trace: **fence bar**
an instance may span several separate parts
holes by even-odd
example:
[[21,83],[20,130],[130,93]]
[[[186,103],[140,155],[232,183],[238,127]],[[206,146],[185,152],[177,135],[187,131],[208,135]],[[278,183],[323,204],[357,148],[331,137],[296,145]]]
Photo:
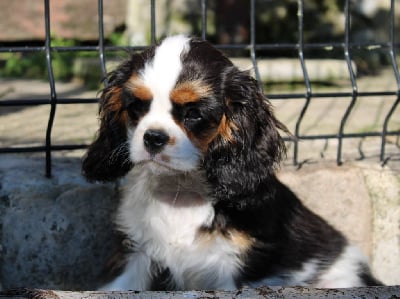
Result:
[[[8,147],[0,148],[0,154],[13,153],[32,153],[43,152],[46,150],[46,146],[35,146],[27,147],[23,146],[19,147]],[[88,144],[73,144],[69,145],[51,145],[51,151],[75,150],[87,148]],[[380,137],[383,135],[379,132],[367,132],[365,133],[354,133],[345,134],[341,137],[345,139],[371,137]],[[322,135],[300,135],[298,138],[301,140],[311,140],[332,139],[336,139],[338,138],[337,134],[324,134]],[[400,133],[400,131],[388,131],[385,136],[398,136]],[[292,138],[284,138],[285,141],[292,141]]]
[[52,64],[51,51],[51,41],[50,18],[50,9],[49,0],[44,0],[45,10],[45,32],[46,36],[45,41],[46,56],[46,60],[48,72],[48,76],[50,87],[50,110],[47,128],[46,131],[46,147],[45,151],[46,155],[46,177],[51,178],[51,135],[56,111],[57,99],[53,70]]
[[106,87],[108,85],[107,78],[107,73],[105,61],[104,48],[104,29],[103,14],[104,16],[103,7],[103,0],[98,0],[98,28],[99,40],[98,44],[99,52],[99,57],[100,61],[103,83]]
[[[334,42],[330,43],[304,43],[304,49],[317,49],[324,50],[329,52],[335,49],[342,49],[345,47],[345,43],[341,42]],[[390,48],[390,43],[361,42],[357,42],[355,43],[349,42],[348,48],[352,50],[357,49],[379,49]],[[256,44],[256,50],[277,50],[281,49],[288,50],[292,49],[296,50],[299,44],[296,43],[273,43],[269,44]],[[395,43],[395,47],[400,47],[400,43]],[[231,45],[224,45],[229,47]]]
[[16,52],[23,53],[28,53],[43,52],[45,51],[45,47],[42,46],[38,47],[28,46],[30,47],[0,47],[0,53],[12,53]]
[[[6,107],[29,106],[48,105],[49,103],[49,99],[35,99],[33,100],[29,99],[23,100],[4,100],[0,101],[0,107]],[[60,104],[85,104],[98,103],[98,99],[96,98],[58,98],[57,101],[57,105]]]
[[390,54],[391,62],[397,84],[397,98],[395,102],[392,106],[387,115],[384,121],[382,134],[381,147],[380,159],[383,163],[385,160],[385,149],[388,123],[400,102],[400,75],[398,65],[396,59],[395,35],[395,0],[391,0],[390,19]]
[[[15,99],[9,100],[5,99],[0,101],[0,107],[21,106],[33,106],[40,105],[49,104],[49,99]],[[353,93],[346,92],[344,93],[312,93],[312,97],[320,99],[328,99],[334,98],[339,101],[347,100],[346,97],[351,97]],[[57,98],[57,104],[76,104],[97,103],[97,98]],[[268,94],[268,99],[273,100],[291,99],[298,100],[304,100],[304,93],[293,93],[287,94],[281,93],[283,94]],[[388,96],[397,96],[399,92],[395,91],[390,92],[359,92],[358,95],[359,98],[367,97]]]
[[299,40],[298,55],[301,65],[304,81],[306,88],[306,92],[305,96],[306,100],[303,106],[295,126],[295,132],[294,149],[293,162],[296,166],[298,163],[298,147],[300,131],[300,125],[307,110],[311,100],[312,92],[311,85],[306,66],[305,62],[304,53],[304,42],[303,38],[304,26],[304,0],[298,0],[298,32]]
[[259,87],[262,92],[263,89],[262,84],[257,62],[255,46],[256,42],[256,38],[255,19],[255,0],[251,0],[250,3],[250,55],[252,62],[256,79],[258,83]]
[[346,0],[345,3],[345,51],[344,51],[346,63],[347,63],[350,79],[351,80],[352,90],[351,101],[341,120],[339,132],[338,137],[337,162],[338,166],[342,164],[341,155],[342,157],[342,144],[344,132],[344,128],[350,114],[357,100],[358,94],[358,90],[355,73],[354,72],[352,63],[351,58],[349,45],[350,41],[351,21],[350,0]]
[[202,39],[206,39],[207,35],[207,0],[202,0],[201,3],[201,16],[202,24],[201,35]]
[[[395,48],[400,48],[400,43],[396,43],[392,45],[389,43],[381,43],[361,42],[353,43],[349,42],[348,48],[352,50],[368,48],[373,49],[389,49],[393,46]],[[272,51],[281,50],[298,50],[298,43],[275,43],[270,44],[254,44],[254,50],[268,50]],[[51,47],[51,51],[64,52],[82,52],[86,51],[90,52],[95,51],[99,51],[99,45],[93,46],[87,45],[85,46],[55,46]],[[335,49],[343,49],[346,45],[343,43],[306,43],[302,46],[305,50],[314,49],[324,50],[330,52]],[[0,53],[13,53],[18,52],[20,53],[41,52],[45,51],[45,47],[39,46],[31,46],[27,47],[0,47]],[[114,46],[110,45],[108,46],[104,46],[105,51],[109,52],[125,50],[128,51],[138,51],[146,49],[148,45],[122,46]],[[242,44],[214,44],[215,47],[222,50],[249,50],[252,45]],[[154,27],[155,29],[155,22]]]
[[[312,93],[312,98],[328,99],[333,97],[337,100],[344,100],[341,98],[350,97],[354,94],[351,92],[335,92],[333,93]],[[269,94],[268,97],[270,99],[304,99],[304,94],[302,93],[291,93],[287,94],[281,93],[283,94]],[[395,96],[397,95],[397,91],[390,91],[386,92],[382,91],[383,92],[358,92],[358,94],[357,94],[359,98],[366,97],[389,96]]]
[[151,0],[151,13],[150,11],[151,17],[151,43],[152,45],[156,44],[156,15],[155,4],[155,0]]
[[[5,153],[28,153],[43,152],[48,148],[45,146],[33,146],[31,147],[12,147],[0,148],[0,154]],[[78,144],[76,145],[52,145],[51,147],[51,151],[55,151],[72,150],[84,149],[88,147],[88,144]]]

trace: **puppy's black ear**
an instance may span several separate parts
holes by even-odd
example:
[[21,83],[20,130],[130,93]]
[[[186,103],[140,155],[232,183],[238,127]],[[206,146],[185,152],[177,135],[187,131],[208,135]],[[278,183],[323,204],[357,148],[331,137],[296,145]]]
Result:
[[127,142],[127,117],[126,113],[122,108],[121,102],[122,90],[120,87],[111,86],[104,89],[101,96],[100,109],[100,127],[95,140],[89,147],[83,161],[82,168],[83,174],[89,181],[113,181],[125,175],[133,166],[129,158],[129,150]]
[[214,187],[214,195],[218,198],[242,205],[248,203],[249,198],[253,198],[260,186],[273,179],[275,170],[285,153],[285,146],[278,130],[288,132],[284,125],[277,120],[273,114],[271,106],[259,89],[257,81],[246,72],[241,72],[235,67],[229,67],[223,75],[222,86],[222,92],[225,102],[225,112],[226,124],[229,124],[229,132],[219,136],[210,144],[204,160],[205,168],[207,172],[208,179]]
[[132,58],[122,64],[114,71],[109,74],[108,79],[108,86],[103,89],[100,99],[100,127],[95,140],[89,147],[86,154],[83,159],[82,170],[84,176],[91,181],[113,181],[125,175],[133,166],[129,158],[129,146],[127,142],[127,132],[128,116],[126,111],[123,106],[123,85],[131,75],[135,67],[134,63],[135,59]]

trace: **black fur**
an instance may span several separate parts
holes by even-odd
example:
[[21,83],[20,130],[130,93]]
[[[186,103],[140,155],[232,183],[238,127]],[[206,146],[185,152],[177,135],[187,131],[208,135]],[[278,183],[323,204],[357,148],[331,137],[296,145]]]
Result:
[[278,129],[286,130],[284,126],[274,118],[270,106],[258,89],[256,81],[246,72],[242,72],[232,65],[223,74],[222,89],[226,107],[227,118],[232,121],[236,128],[233,132],[234,140],[230,144],[219,138],[212,143],[204,159],[204,166],[207,172],[208,179],[214,187],[214,196],[222,200],[227,200],[232,204],[236,204],[240,206],[257,204],[254,198],[243,198],[243,194],[251,194],[257,189],[259,184],[269,180],[284,154],[285,150],[284,142],[279,134]]
[[347,244],[346,239],[319,217],[304,207],[298,199],[286,186],[279,182],[280,181],[273,177],[263,182],[254,192],[247,194],[242,194],[244,200],[250,200],[258,203],[254,205],[247,205],[241,208],[233,207],[224,201],[219,202],[216,206],[217,219],[223,218],[224,228],[219,225],[219,229],[226,229],[233,228],[245,232],[257,241],[245,257],[245,266],[242,271],[242,275],[237,281],[246,282],[256,281],[266,277],[284,275],[296,270],[301,270],[302,265],[306,260],[315,259],[321,261],[321,265],[330,265]]

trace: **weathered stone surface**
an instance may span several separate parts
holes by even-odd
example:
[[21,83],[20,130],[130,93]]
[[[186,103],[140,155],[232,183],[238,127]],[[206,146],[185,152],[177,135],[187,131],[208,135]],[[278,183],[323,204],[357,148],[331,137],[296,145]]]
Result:
[[359,168],[346,165],[339,167],[332,164],[326,165],[318,165],[318,167],[306,166],[299,170],[294,170],[288,169],[280,174],[281,179],[288,184],[309,208],[324,218],[350,238],[351,241],[358,245],[365,254],[371,257],[372,225],[371,219],[372,207],[367,187],[364,182],[364,178]]
[[208,298],[212,299],[217,298],[226,299],[230,298],[242,299],[253,298],[251,299],[274,298],[348,298],[364,298],[368,299],[379,298],[400,298],[400,286],[393,286],[391,287],[378,287],[360,288],[338,289],[315,289],[303,287],[293,287],[289,288],[279,287],[265,287],[253,289],[243,288],[245,289],[230,291],[187,291],[165,292],[150,292],[126,291],[120,292],[116,291],[112,292],[71,292],[43,290],[30,290],[26,289],[0,294],[2,296],[12,298],[23,298],[64,299],[97,298],[95,299],[118,298],[122,299],[125,298],[149,298],[153,299],[166,298],[184,299],[189,298]]
[[372,265],[377,275],[383,279],[388,285],[400,284],[400,191],[400,177],[398,172],[394,172],[389,169],[384,169],[370,165],[363,165],[362,169],[370,195],[373,207],[373,213],[372,217],[373,221],[373,237],[372,248],[373,256]]
[[115,190],[112,185],[89,185],[79,175],[80,161],[55,161],[54,179],[47,179],[43,177],[42,161],[34,158],[28,159],[9,158],[5,161],[2,155],[1,160],[0,178],[1,186],[0,193],[1,253],[1,281],[4,288],[22,287],[39,288],[48,288],[81,290],[93,289],[98,286],[100,276],[106,261],[112,252],[113,230],[112,218],[117,202]]
[[400,183],[399,172],[375,163],[365,162],[349,163],[342,166],[321,163],[307,165],[297,171],[294,167],[287,167],[280,173],[280,177],[287,185],[291,187],[309,208],[321,216],[345,234],[351,242],[358,246],[371,262],[373,273],[386,284],[391,285],[400,284],[400,234]]

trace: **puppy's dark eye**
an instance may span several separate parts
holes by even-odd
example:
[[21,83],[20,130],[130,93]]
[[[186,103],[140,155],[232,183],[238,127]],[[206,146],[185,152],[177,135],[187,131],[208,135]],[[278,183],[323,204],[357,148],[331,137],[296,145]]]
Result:
[[177,122],[182,123],[184,127],[193,133],[194,132],[202,130],[206,121],[207,116],[206,115],[203,107],[197,103],[191,103],[185,105],[173,104],[172,114],[174,118]]
[[136,97],[130,92],[127,90],[123,89],[122,96],[122,100],[123,108],[127,111],[129,116],[134,123],[149,110],[150,105],[150,101],[146,100],[147,101],[141,100]]
[[199,110],[200,109],[194,108],[190,108],[186,113],[184,119],[185,123],[186,121],[191,122],[196,122],[201,120],[202,118],[202,116]]
[[125,89],[122,89],[122,93],[121,98],[122,106],[125,110],[126,109],[131,105],[134,104],[137,100],[133,95],[132,93]]

